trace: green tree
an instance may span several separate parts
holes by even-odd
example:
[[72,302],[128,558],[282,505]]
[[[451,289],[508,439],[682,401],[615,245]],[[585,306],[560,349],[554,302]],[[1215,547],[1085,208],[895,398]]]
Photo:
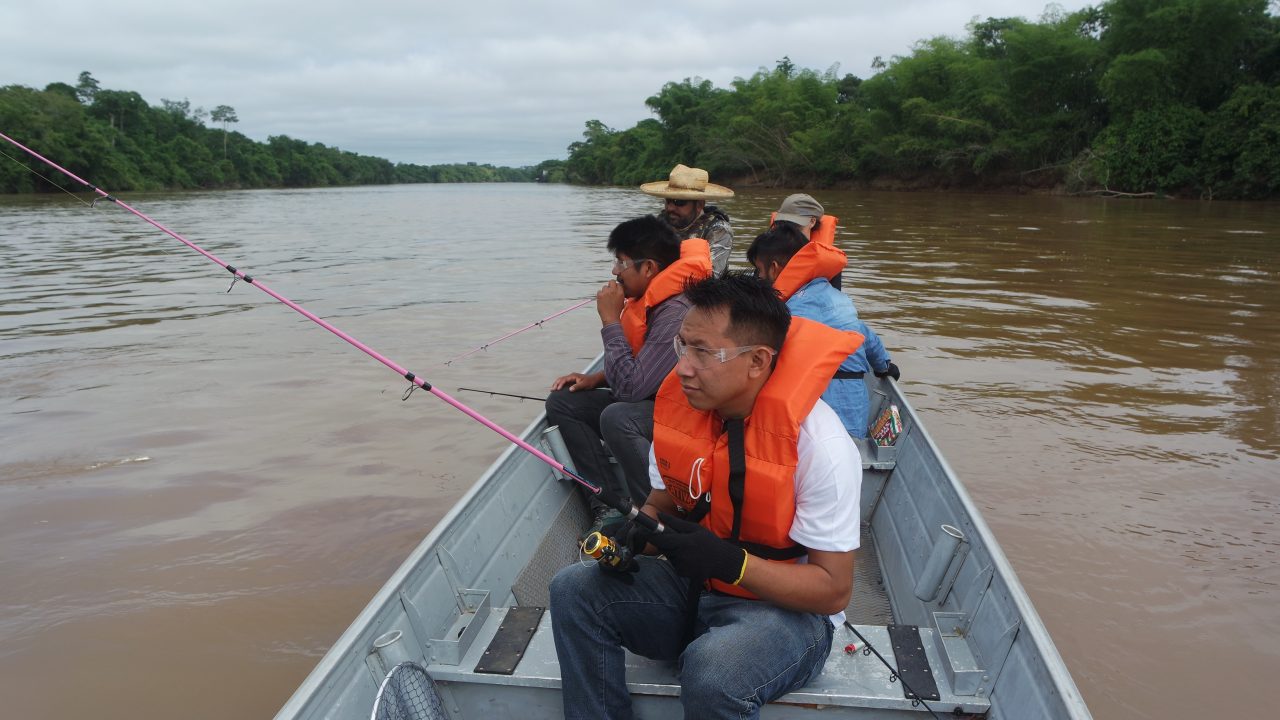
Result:
[[1135,110],[1124,122],[1114,123],[1103,132],[1095,143],[1105,166],[1104,185],[1113,190],[1138,193],[1147,191],[1171,192],[1194,186],[1197,179],[1196,169],[1205,128],[1205,115],[1196,108],[1174,103],[1150,109]]
[[620,132],[613,138],[615,154],[613,173],[609,182],[620,185],[635,185],[667,175],[674,164],[664,147],[662,126],[657,120],[650,118],[641,121],[633,128]]
[[1226,99],[1243,78],[1250,55],[1251,41],[1256,40],[1258,29],[1268,26],[1267,0],[1111,0],[1104,5],[1105,28],[1100,39],[1108,55],[1116,60],[1132,55],[1145,54],[1148,59],[1154,57],[1150,51],[1158,52],[1163,66],[1174,79],[1175,86],[1174,101],[1209,111]]
[[89,115],[101,121],[106,121],[113,146],[118,138],[132,132],[140,136],[149,130],[152,110],[138,93],[113,90],[101,90],[96,93],[94,103],[88,110]]
[[79,98],[76,88],[69,84],[61,82],[55,82],[49,84],[44,88],[44,92],[60,94],[78,102]]
[[[1107,111],[1099,85],[1105,67],[1105,58],[1095,37],[1096,11],[1088,9],[1069,15],[1052,17],[1041,23],[1013,22],[1002,31],[1003,55],[999,61],[999,72],[1004,81],[1008,122],[1000,128],[997,144],[1009,153],[1011,167],[1025,173],[1060,168],[1089,147],[1090,141],[1105,124]],[[1051,173],[1044,177],[1051,180],[1056,176]]]
[[821,156],[826,150],[822,129],[829,125],[836,112],[838,90],[834,69],[823,75],[811,70],[796,70],[788,58],[783,58],[773,70],[761,69],[749,79],[737,78],[732,83],[734,91],[720,99],[720,124],[715,135],[716,141],[706,154],[720,171],[747,171],[754,177],[780,184],[793,184],[816,179],[821,167]]
[[83,103],[87,105],[93,103],[95,95],[99,89],[99,82],[87,71],[82,71],[79,75],[76,87],[77,98]]
[[708,80],[700,78],[687,78],[679,83],[667,83],[657,94],[646,99],[645,105],[658,116],[664,135],[664,149],[674,165],[676,161],[688,164],[706,165],[699,156],[711,148],[714,129],[717,125],[720,99],[725,96],[726,91],[718,89]]
[[234,109],[227,105],[219,105],[212,110],[211,117],[212,121],[222,124],[223,144],[223,156],[226,157],[227,127],[228,123],[238,123],[238,118]]
[[585,184],[612,184],[619,156],[617,133],[598,120],[588,120],[585,125],[583,140],[572,143],[568,148],[569,156],[565,166],[566,177],[569,182]]
[[1231,97],[1210,116],[1204,139],[1200,171],[1202,186],[1207,197],[1221,196],[1261,199],[1280,194],[1280,87],[1273,85],[1252,84],[1237,88]]
[[[435,166],[394,165],[388,161],[280,136],[263,145],[228,129],[227,124],[236,121],[234,110],[227,105],[214,108],[222,128],[205,128],[203,111],[187,101],[162,100],[159,107],[151,107],[135,92],[95,88],[92,104],[84,105],[76,88],[66,83],[52,83],[42,92],[19,86],[0,87],[0,127],[29,146],[101,186],[115,191],[135,189],[250,187],[369,184],[436,181],[442,178],[472,182],[526,182],[534,179],[532,169],[470,164]],[[16,163],[0,164],[0,192],[48,191],[65,182],[55,173],[46,181]]]
[[1126,117],[1143,109],[1175,103],[1179,90],[1173,74],[1174,69],[1165,53],[1159,49],[1150,48],[1121,56],[1113,59],[1101,81],[1101,87],[1113,116]]

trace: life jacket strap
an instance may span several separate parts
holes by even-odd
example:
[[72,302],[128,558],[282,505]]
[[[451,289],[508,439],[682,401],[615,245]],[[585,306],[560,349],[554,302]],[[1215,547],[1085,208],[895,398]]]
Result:
[[732,419],[724,421],[724,429],[727,434],[727,439],[729,458],[729,468],[728,491],[733,509],[732,529],[728,541],[737,542],[740,536],[745,492],[745,450],[744,423],[742,419]]

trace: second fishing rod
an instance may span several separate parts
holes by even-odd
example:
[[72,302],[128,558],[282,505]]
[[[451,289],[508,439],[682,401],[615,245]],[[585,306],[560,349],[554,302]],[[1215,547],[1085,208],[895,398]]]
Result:
[[234,277],[232,285],[237,281],[244,281],[300,314],[403,377],[411,384],[405,398],[415,389],[420,387],[540,460],[588,490],[602,502],[648,530],[660,532],[664,529],[661,523],[645,514],[628,501],[616,496],[605,487],[591,482],[550,456],[431,384],[424,378],[398,364],[352,336],[266,285],[261,279],[246,273],[107,192],[0,131],[0,138],[96,194],[94,208],[98,199],[106,200],[127,211],[220,266]]

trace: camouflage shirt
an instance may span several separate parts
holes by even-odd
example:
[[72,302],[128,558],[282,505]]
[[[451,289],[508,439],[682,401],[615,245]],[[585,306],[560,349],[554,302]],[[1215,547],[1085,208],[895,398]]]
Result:
[[717,276],[724,274],[727,268],[730,254],[733,248],[733,234],[730,217],[716,206],[706,205],[702,215],[686,229],[676,231],[681,239],[702,238],[709,242],[712,259],[713,271]]

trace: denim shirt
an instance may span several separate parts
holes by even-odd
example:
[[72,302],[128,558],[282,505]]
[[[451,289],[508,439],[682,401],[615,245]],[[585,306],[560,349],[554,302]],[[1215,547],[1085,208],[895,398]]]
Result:
[[[863,345],[840,365],[840,370],[858,372],[885,371],[891,360],[880,338],[859,319],[856,308],[851,298],[833,287],[828,280],[818,278],[801,287],[786,303],[793,316],[814,320],[836,329],[857,332],[865,337]],[[836,411],[848,432],[857,437],[866,437],[869,422],[866,386],[862,379],[839,379],[830,383],[821,398]]]

